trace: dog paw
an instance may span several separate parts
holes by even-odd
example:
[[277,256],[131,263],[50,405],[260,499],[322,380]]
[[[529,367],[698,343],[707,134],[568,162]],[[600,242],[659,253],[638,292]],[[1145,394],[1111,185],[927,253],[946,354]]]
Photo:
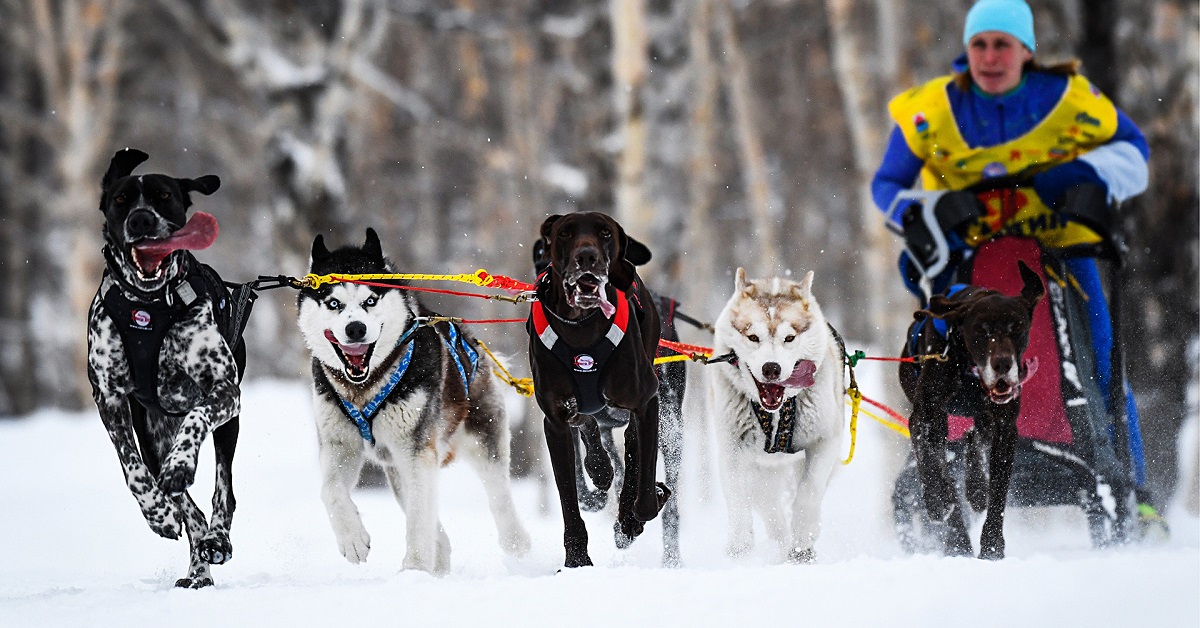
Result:
[[726,545],[725,552],[730,558],[739,559],[748,555],[753,545],[753,541],[752,537],[744,537],[739,535],[729,540]]
[[165,493],[172,496],[181,494],[194,483],[195,467],[183,462],[169,463],[162,470],[158,479],[159,488]]
[[650,521],[656,518],[673,492],[663,482],[656,482],[655,486],[655,490],[652,498],[647,498],[643,495],[640,495],[634,505],[633,513],[635,518],[640,521],[645,522]]
[[598,490],[594,491],[588,490],[584,490],[579,493],[579,501],[581,509],[587,512],[596,512],[601,510],[607,505],[608,495],[607,491]]
[[370,537],[366,530],[360,524],[357,531],[349,532],[344,532],[337,534],[337,538],[340,552],[351,564],[359,564],[366,561],[370,550]]
[[970,540],[964,530],[956,530],[953,526],[947,532],[944,548],[944,555],[950,557],[969,557],[973,555],[973,551]]
[[198,544],[198,552],[200,557],[207,563],[217,565],[227,563],[232,557],[232,549],[230,541],[224,535],[220,535],[202,539]]
[[501,549],[508,555],[516,557],[522,557],[529,553],[532,546],[531,540],[529,534],[523,528],[519,528],[504,535],[501,539]]
[[594,565],[587,552],[584,550],[582,551],[567,551],[564,563],[565,568],[589,567]]
[[170,501],[164,498],[155,505],[147,509],[143,513],[149,526],[153,532],[162,537],[172,540],[179,540],[182,530],[182,523],[178,512]]
[[787,558],[789,563],[796,564],[814,564],[816,561],[816,554],[814,548],[808,548],[804,549],[798,548],[794,548],[789,551]]
[[214,582],[210,577],[199,577],[195,578],[189,577],[176,580],[175,587],[180,588],[200,589],[206,587],[213,586]]
[[637,537],[641,535],[644,530],[644,526],[643,522],[633,519],[625,519],[619,518],[614,524],[614,540],[615,544],[618,549],[625,549],[629,547]]
[[612,485],[614,478],[614,470],[608,454],[602,447],[597,446],[588,449],[584,462],[585,468],[589,477],[598,490],[606,492]]

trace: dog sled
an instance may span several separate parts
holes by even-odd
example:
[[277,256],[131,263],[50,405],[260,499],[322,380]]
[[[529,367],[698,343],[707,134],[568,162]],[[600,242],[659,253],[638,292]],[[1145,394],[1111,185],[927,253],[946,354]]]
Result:
[[[939,199],[917,192],[926,205],[911,214],[904,227],[906,250],[900,261],[908,284],[921,287],[923,308],[931,295],[943,292],[952,283],[969,283],[1013,294],[1021,289],[1015,261],[1022,260],[1040,274],[1048,294],[1035,311],[1026,360],[1034,359],[1041,366],[1023,387],[1018,425],[1018,442],[1007,504],[1014,507],[1078,506],[1085,515],[1092,545],[1102,547],[1128,541],[1136,513],[1126,411],[1126,393],[1119,320],[1124,241],[1102,188],[1084,185],[1070,192],[1060,213],[1101,235],[1101,242],[1048,251],[1031,237],[1001,233],[972,249],[950,246],[947,236],[979,216],[975,193],[1019,193],[1019,187],[993,185],[967,194],[946,194]],[[1092,345],[1086,295],[1067,267],[1072,257],[1094,257],[1110,270],[1108,291],[1113,340],[1109,399],[1105,399],[1096,376],[1096,357]],[[895,483],[892,497],[895,529],[902,548],[909,553],[941,551],[945,524],[929,521],[923,502],[915,458],[911,452]],[[970,513],[964,485],[972,448],[986,446],[972,427],[983,400],[964,399],[950,409],[947,460],[963,514]]]

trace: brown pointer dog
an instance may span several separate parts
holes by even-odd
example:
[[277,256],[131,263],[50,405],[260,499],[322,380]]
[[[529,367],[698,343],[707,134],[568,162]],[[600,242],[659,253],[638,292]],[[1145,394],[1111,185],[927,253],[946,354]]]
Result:
[[588,536],[579,508],[574,469],[576,457],[571,427],[577,427],[586,444],[585,468],[597,488],[607,491],[613,479],[613,467],[599,439],[600,433],[593,414],[609,406],[630,411],[630,422],[625,432],[626,476],[619,498],[615,537],[617,547],[625,548],[643,531],[644,523],[655,518],[671,492],[655,480],[659,429],[658,383],[653,364],[660,335],[660,322],[649,293],[625,255],[629,240],[618,223],[603,213],[589,212],[547,217],[540,234],[550,247],[551,268],[538,279],[538,302],[533,305],[528,326],[531,335],[529,352],[536,399],[545,416],[545,432],[564,521],[565,567],[592,565],[587,549]]
[[[1033,311],[1045,292],[1040,278],[1023,262],[1017,261],[1024,285],[1019,296],[1009,297],[997,291],[971,285],[950,297],[940,295],[932,297],[928,310],[918,310],[909,335],[917,334],[914,351],[907,344],[902,354],[944,354],[948,360],[902,363],[899,374],[900,382],[913,407],[910,428],[925,505],[930,519],[948,523],[944,552],[948,555],[968,556],[973,553],[954,486],[948,472],[945,454],[948,429],[947,420],[951,403],[974,396],[982,410],[976,418],[976,432],[991,433],[987,495],[983,490],[984,476],[980,447],[968,448],[974,459],[968,461],[967,494],[973,508],[980,510],[989,506],[981,536],[980,559],[1000,559],[1004,557],[1003,519],[1017,441],[1017,420],[1022,382],[1031,374],[1022,359],[1028,343]],[[933,318],[944,319],[950,326],[945,338],[934,329]]]

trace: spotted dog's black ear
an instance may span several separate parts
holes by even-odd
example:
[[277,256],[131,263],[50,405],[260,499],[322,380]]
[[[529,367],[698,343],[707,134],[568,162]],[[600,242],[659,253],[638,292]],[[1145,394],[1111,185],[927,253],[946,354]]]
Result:
[[1046,292],[1042,281],[1035,271],[1030,268],[1024,261],[1018,259],[1018,265],[1021,276],[1024,283],[1020,296],[1026,303],[1031,316],[1037,305]]
[[384,257],[379,237],[373,228],[366,228],[366,239],[362,248],[363,252],[373,259],[379,260],[383,260]]
[[218,176],[214,175],[206,175],[195,179],[177,178],[175,180],[185,194],[194,191],[206,195],[210,195],[219,189],[220,185],[220,180]]
[[121,178],[130,175],[136,167],[147,160],[149,155],[139,150],[126,148],[115,153],[111,160],[108,168],[101,181],[101,194],[99,210],[105,212],[107,201],[107,190],[112,183]]
[[624,258],[636,266],[641,266],[646,264],[652,260],[652,253],[648,247],[639,241],[631,237],[626,236],[624,246]]
[[315,267],[318,263],[322,262],[329,257],[331,253],[324,243],[323,235],[317,235],[313,242],[310,258],[310,268]]

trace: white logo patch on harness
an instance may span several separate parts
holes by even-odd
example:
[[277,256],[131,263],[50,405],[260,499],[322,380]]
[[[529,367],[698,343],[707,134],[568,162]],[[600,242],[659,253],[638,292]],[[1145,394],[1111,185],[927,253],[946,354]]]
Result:
[[147,330],[151,328],[151,317],[150,313],[144,310],[134,310],[132,314],[132,322],[135,327],[141,329],[145,329]]
[[577,371],[582,372],[592,372],[595,368],[595,359],[591,356],[587,354],[579,354],[574,359],[574,364]]

